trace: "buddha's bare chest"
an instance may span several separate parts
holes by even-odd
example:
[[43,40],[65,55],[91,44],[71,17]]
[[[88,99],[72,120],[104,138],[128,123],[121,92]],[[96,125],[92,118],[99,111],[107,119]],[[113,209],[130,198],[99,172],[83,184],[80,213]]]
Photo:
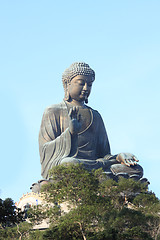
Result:
[[86,129],[90,126],[92,120],[91,117],[91,110],[87,108],[85,109],[79,109],[78,114],[81,124],[82,124],[80,132],[84,131]]

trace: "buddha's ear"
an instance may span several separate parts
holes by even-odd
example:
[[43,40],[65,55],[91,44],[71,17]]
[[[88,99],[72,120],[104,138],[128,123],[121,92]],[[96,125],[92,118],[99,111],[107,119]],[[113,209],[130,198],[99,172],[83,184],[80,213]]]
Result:
[[64,100],[67,101],[69,101],[70,97],[68,90],[65,94]]
[[65,95],[64,99],[65,101],[69,101],[70,99],[70,95],[68,89],[68,85],[66,83],[65,91]]

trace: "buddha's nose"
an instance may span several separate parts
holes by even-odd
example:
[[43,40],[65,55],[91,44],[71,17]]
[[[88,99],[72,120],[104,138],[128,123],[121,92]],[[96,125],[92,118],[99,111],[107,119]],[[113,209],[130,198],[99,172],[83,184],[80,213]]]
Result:
[[88,86],[86,82],[83,88],[83,90],[87,91],[88,90]]

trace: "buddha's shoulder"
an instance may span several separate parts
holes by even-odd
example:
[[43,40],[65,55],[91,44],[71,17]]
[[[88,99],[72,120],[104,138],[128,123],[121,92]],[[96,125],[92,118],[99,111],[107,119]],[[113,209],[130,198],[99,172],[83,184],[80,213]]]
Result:
[[66,109],[66,107],[64,103],[62,101],[61,103],[55,104],[53,104],[47,107],[46,108],[44,112],[44,114],[50,114],[48,115],[53,114],[59,114]]
[[87,108],[90,109],[94,115],[95,117],[100,118],[101,118],[101,117],[100,113],[96,110],[90,107]]

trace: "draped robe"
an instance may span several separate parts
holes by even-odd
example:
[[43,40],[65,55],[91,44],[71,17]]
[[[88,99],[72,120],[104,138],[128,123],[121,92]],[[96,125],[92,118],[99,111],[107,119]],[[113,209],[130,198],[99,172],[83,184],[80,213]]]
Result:
[[134,176],[138,176],[140,179],[143,175],[143,168],[139,165],[131,166],[129,167],[123,164],[118,163],[116,159],[116,155],[112,156],[110,152],[110,147],[105,127],[102,119],[100,114],[95,110],[91,108],[86,106],[90,112],[91,116],[91,120],[89,125],[79,133],[73,136],[69,130],[69,121],[70,121],[68,113],[67,103],[65,102],[48,107],[45,111],[43,115],[42,121],[39,134],[39,146],[41,166],[41,174],[45,179],[49,179],[49,170],[54,166],[56,166],[62,163],[72,162],[73,163],[82,163],[86,169],[92,170],[93,169],[97,169],[102,167],[106,174],[110,174],[111,173],[115,175],[120,174],[126,174],[130,177]]
[[41,173],[44,178],[48,178],[48,172],[52,167],[60,164],[66,159],[76,159],[80,162],[86,161],[86,164],[90,165],[95,164],[96,159],[102,158],[107,155],[110,156],[110,147],[105,127],[102,118],[98,112],[88,107],[91,113],[91,121],[88,127],[84,131],[79,133],[73,137],[69,130],[69,122],[68,111],[66,103],[62,101],[62,103],[50,106],[45,111],[43,115],[42,121],[39,134],[39,144],[40,158],[42,169]]

